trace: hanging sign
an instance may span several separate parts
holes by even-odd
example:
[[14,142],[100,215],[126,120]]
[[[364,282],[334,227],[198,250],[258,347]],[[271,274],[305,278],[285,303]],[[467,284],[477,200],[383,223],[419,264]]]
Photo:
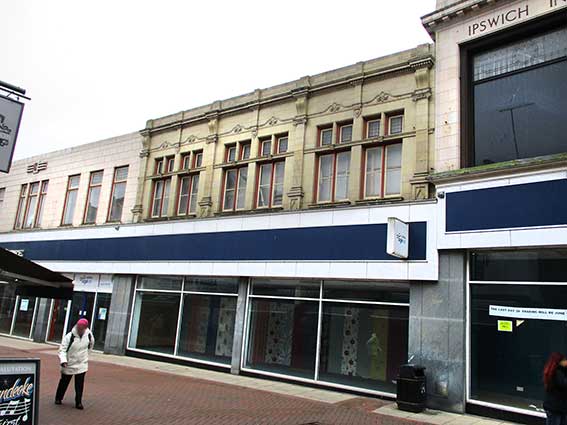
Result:
[[387,246],[386,250],[387,254],[404,259],[408,259],[409,249],[409,224],[402,221],[394,217],[388,218],[387,237]]
[[17,137],[24,105],[24,104],[13,99],[4,96],[0,96],[0,171],[5,173],[9,172],[15,147]]
[[567,310],[563,309],[534,308],[528,307],[512,307],[506,306],[490,305],[489,310],[489,315],[492,316],[513,318],[522,319],[535,319],[544,320],[567,321]]
[[0,424],[13,425],[11,424],[24,425],[33,425],[38,424],[38,400],[39,369],[40,361],[37,359],[0,359]]

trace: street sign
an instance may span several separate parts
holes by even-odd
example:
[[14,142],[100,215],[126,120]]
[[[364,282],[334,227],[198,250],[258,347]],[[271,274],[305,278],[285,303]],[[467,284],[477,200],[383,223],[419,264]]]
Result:
[[0,172],[9,172],[15,147],[17,137],[23,110],[24,104],[8,97],[0,95]]
[[403,259],[407,259],[409,254],[409,224],[406,223],[394,217],[388,218],[387,237],[387,243],[386,252],[390,255]]
[[24,425],[34,425],[38,424],[38,410],[39,400],[38,396],[39,384],[40,361],[38,359],[16,358],[11,359],[3,358],[0,361],[0,423]]

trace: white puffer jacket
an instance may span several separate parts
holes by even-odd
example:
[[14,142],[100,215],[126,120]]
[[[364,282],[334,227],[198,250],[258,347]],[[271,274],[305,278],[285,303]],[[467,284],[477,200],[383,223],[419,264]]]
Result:
[[[81,338],[78,333],[76,327],[73,327],[72,331],[65,335],[59,349],[59,354],[60,364],[67,363],[67,367],[61,367],[61,373],[67,375],[74,375],[87,372],[88,368],[88,363],[89,351],[94,347],[94,338],[88,328]],[[72,334],[73,336],[73,341],[71,345]]]

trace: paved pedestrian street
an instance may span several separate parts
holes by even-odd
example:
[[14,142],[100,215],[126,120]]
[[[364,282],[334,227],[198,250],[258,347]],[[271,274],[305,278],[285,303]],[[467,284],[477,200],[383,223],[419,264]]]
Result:
[[40,406],[40,425],[136,424],[140,425],[167,424],[249,424],[308,425],[354,424],[415,425],[420,423],[489,425],[498,423],[480,419],[457,415],[431,416],[432,420],[424,421],[418,416],[397,412],[388,401],[317,389],[262,379],[234,376],[229,374],[132,358],[93,354],[85,386],[84,411],[75,410],[73,401],[74,392],[72,384],[61,407],[53,403],[59,375],[57,350],[54,346],[0,337],[0,357],[32,357],[41,359]]

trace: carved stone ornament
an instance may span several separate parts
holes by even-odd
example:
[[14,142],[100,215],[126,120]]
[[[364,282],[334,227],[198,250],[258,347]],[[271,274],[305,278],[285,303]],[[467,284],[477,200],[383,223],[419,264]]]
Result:
[[276,125],[278,123],[278,119],[276,117],[272,117],[272,119],[271,117],[267,124],[270,126]]
[[333,113],[339,111],[341,107],[340,106],[339,104],[335,103],[334,103],[329,107],[328,111]]
[[360,104],[359,106],[355,107],[353,111],[353,114],[355,118],[359,118],[360,117],[362,112],[362,108]]
[[305,125],[307,122],[308,121],[307,116],[303,115],[305,116],[297,116],[293,118],[293,125],[296,126],[301,125]]
[[412,100],[415,101],[421,100],[423,99],[427,99],[431,97],[432,93],[430,88],[426,88],[428,89],[423,89],[417,90],[412,93]]
[[141,158],[145,158],[149,157],[150,153],[149,149],[144,149],[140,151],[139,156]]
[[41,171],[46,170],[48,165],[47,161],[40,161],[34,163],[27,166],[27,173],[30,174],[37,174]]
[[258,127],[255,127],[251,130],[252,138],[256,138],[258,134]]
[[382,103],[388,100],[390,96],[388,93],[382,92],[375,97],[374,101],[377,103]]
[[237,125],[233,128],[233,132],[235,133],[239,133],[242,132],[243,128],[239,123],[238,125]]

